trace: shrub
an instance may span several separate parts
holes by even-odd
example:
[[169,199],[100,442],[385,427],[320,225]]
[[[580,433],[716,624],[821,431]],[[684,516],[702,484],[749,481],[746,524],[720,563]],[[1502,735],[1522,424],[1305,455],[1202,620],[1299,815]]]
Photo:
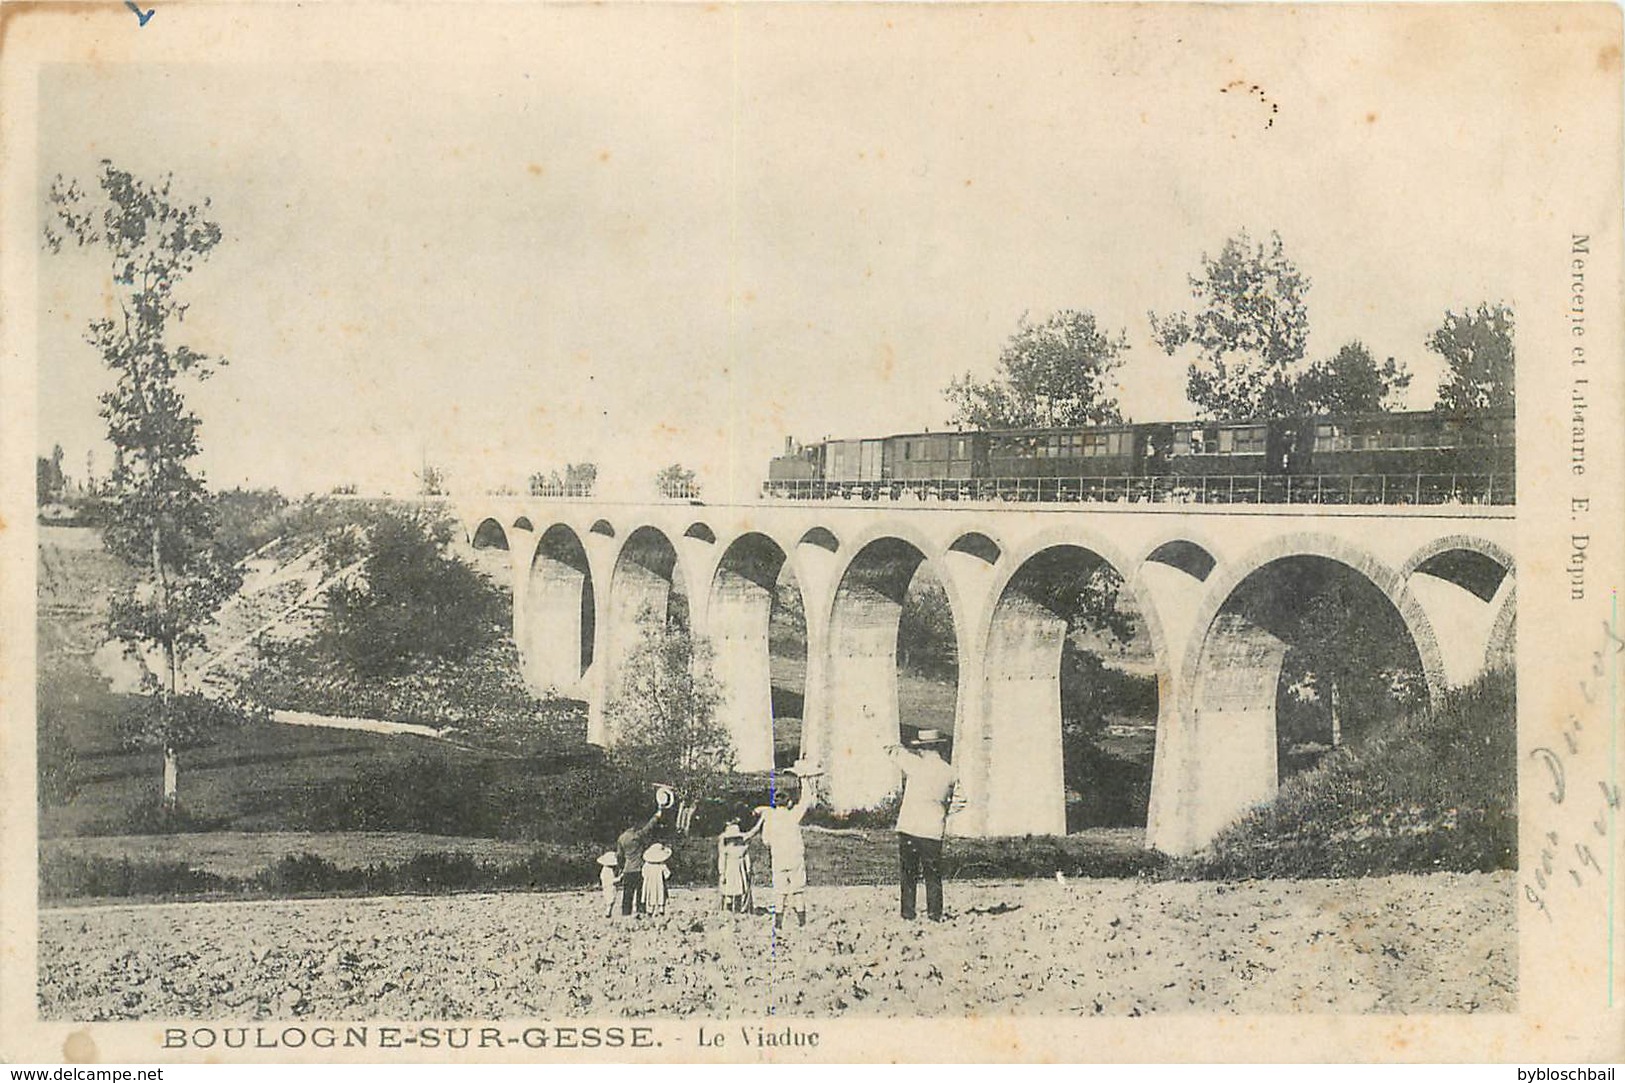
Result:
[[221,890],[235,886],[232,882],[213,874],[195,869],[183,862],[138,861],[71,854],[44,853],[41,857],[39,872],[39,893],[41,900],[112,897],[193,895]]
[[334,571],[358,558],[362,564],[359,580],[342,580],[329,589],[324,635],[330,652],[364,675],[399,674],[426,660],[462,662],[499,638],[509,609],[506,595],[475,568],[448,554],[454,528],[447,520],[414,513],[384,512],[359,541],[343,532],[329,540],[328,562]]
[[272,894],[304,894],[354,890],[363,886],[364,878],[360,869],[342,869],[323,857],[308,853],[286,854],[272,865],[260,871],[254,879],[255,885]]
[[845,828],[858,829],[873,828],[889,830],[895,828],[901,803],[901,793],[889,796],[877,804],[864,809],[836,812],[821,804],[809,811],[805,819],[806,823],[839,829]]
[[219,830],[226,826],[225,819],[198,815],[182,804],[167,806],[158,800],[158,789],[155,785],[148,792],[148,796],[131,804],[110,825],[103,825],[112,829],[111,833],[126,835],[151,835],[203,833]]

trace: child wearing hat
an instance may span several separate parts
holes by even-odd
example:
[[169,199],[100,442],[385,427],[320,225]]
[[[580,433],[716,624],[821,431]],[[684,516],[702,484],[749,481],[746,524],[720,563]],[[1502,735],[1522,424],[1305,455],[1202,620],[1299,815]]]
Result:
[[672,855],[670,848],[656,841],[643,852],[643,871],[641,891],[641,900],[644,910],[651,915],[660,915],[664,913],[667,900],[667,881],[670,875],[670,870],[666,863]]
[[615,851],[607,851],[597,859],[600,866],[600,883],[602,895],[606,909],[606,917],[612,917],[619,894],[620,877],[617,873],[618,857]]
[[739,819],[729,820],[718,840],[719,892],[725,912],[750,913],[753,908],[751,885],[751,864],[749,854],[749,841],[760,830],[760,821],[748,832],[740,830]]

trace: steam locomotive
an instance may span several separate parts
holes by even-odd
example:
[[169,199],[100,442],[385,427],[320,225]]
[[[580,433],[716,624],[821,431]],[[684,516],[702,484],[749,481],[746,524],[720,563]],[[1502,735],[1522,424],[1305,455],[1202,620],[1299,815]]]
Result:
[[1197,421],[991,431],[925,432],[797,445],[787,440],[785,453],[771,460],[763,496],[783,500],[935,500],[1382,504],[1513,504],[1515,497],[1515,418],[1511,412],[1464,414],[1431,411],[1242,421]]

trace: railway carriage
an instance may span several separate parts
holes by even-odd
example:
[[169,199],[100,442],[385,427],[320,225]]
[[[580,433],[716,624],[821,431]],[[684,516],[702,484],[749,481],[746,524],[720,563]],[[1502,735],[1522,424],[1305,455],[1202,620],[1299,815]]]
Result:
[[877,438],[830,440],[799,448],[791,446],[770,464],[766,493],[779,498],[909,499],[1057,501],[1324,503],[1513,503],[1515,485],[1515,418],[1508,412],[1475,415],[1423,412],[1273,419],[1126,424],[984,432],[909,433]]

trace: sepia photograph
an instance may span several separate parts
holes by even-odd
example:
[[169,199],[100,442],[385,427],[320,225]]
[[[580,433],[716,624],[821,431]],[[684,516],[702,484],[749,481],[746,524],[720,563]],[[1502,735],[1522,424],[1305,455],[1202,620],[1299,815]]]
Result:
[[1620,11],[1605,5],[571,4],[192,5],[28,5],[0,13],[5,195],[5,937],[5,1060],[1512,1060],[1525,1050],[1620,1059],[1617,600],[1621,572]]

